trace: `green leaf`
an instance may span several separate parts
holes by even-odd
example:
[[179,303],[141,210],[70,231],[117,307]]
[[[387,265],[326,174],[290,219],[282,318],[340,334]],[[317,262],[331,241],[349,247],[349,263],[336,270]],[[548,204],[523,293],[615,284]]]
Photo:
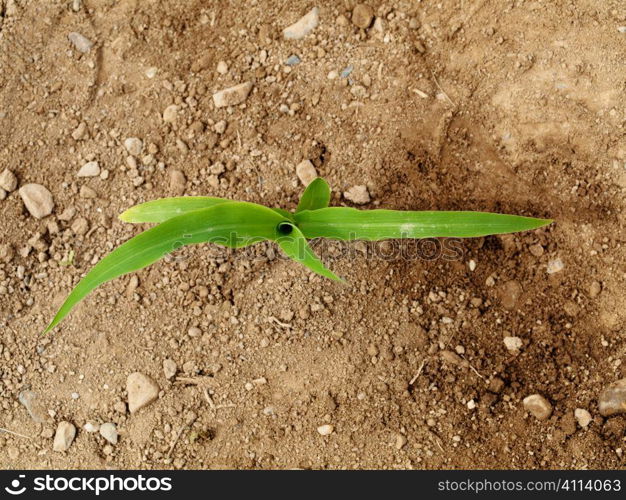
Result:
[[[169,219],[189,212],[214,206],[220,204],[233,201],[233,200],[211,197],[174,197],[155,200],[136,205],[127,210],[120,215],[119,219],[125,222],[132,223],[159,223],[164,222]],[[285,210],[278,208],[270,209],[293,221],[293,214]]]
[[233,201],[227,199],[211,197],[174,197],[155,200],[147,202],[134,206],[122,213],[119,217],[120,220],[131,223],[160,223],[172,218],[191,211],[207,208],[220,204]]
[[309,184],[302,195],[296,210],[296,213],[306,210],[315,210],[328,207],[330,200],[331,191],[327,182],[322,178],[318,177]]
[[361,210],[343,207],[332,207],[311,211],[305,211],[295,214],[296,223],[307,239],[321,237],[347,241],[352,240],[367,240],[374,241],[394,238],[473,237],[522,231],[539,228],[553,221],[519,216],[479,212],[412,211],[376,210]]
[[146,267],[185,245],[208,242],[234,248],[246,246],[265,240],[276,240],[279,236],[277,225],[285,220],[282,216],[270,209],[263,206],[244,202],[227,202],[174,217],[134,237],[100,260],[72,291],[44,333],[50,331],[70,312],[72,308],[98,286],[117,277]]
[[279,237],[276,242],[286,255],[295,261],[299,262],[318,274],[336,281],[344,281],[329,270],[324,265],[315,254],[308,244],[307,240],[297,226],[290,224],[292,231],[288,234],[284,234]]

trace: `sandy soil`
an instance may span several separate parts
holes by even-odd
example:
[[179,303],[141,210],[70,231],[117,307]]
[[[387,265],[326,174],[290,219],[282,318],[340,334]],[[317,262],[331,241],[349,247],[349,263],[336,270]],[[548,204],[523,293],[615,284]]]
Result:
[[[52,214],[38,220],[29,213],[17,190],[0,191],[0,428],[0,465],[5,468],[617,468],[625,466],[626,415],[600,416],[597,400],[604,386],[626,376],[625,231],[626,150],[625,111],[626,12],[622,1],[370,1],[374,18],[364,30],[353,23],[354,1],[198,1],[58,1],[0,0],[0,169],[15,172],[20,187],[33,182],[47,187],[55,201]],[[462,241],[454,259],[375,257],[370,244],[325,245],[324,260],[350,284],[333,284],[280,257],[271,245],[260,246],[255,255],[200,246],[99,288],[51,335],[39,335],[71,288],[100,257],[142,229],[119,222],[116,215],[133,204],[179,192],[220,196],[294,208],[302,188],[294,167],[307,158],[334,188],[333,205],[350,204],[342,194],[353,185],[366,185],[373,200],[363,208],[488,210],[556,219],[547,229],[515,235]],[[159,386],[158,399],[133,414],[128,412],[127,376],[135,371],[150,376]],[[319,25],[302,40],[284,40],[282,30],[318,5]],[[254,88],[242,104],[216,109],[213,93],[248,80]],[[66,452],[53,451],[54,434],[63,420],[79,429]],[[522,400],[533,393],[544,396],[552,409],[544,421],[525,410]],[[114,444],[83,426],[96,430],[101,423],[113,423],[120,439]],[[143,141],[143,152],[130,159],[123,143],[130,136]],[[77,171],[88,161],[98,161],[99,176],[78,178]],[[84,54],[67,36],[76,31],[93,44]],[[294,54],[302,60],[295,67],[284,64]]]

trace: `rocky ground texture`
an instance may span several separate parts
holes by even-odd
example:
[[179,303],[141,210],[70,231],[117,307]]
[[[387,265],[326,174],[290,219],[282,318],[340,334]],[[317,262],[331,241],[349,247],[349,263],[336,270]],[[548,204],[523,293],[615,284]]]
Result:
[[[4,468],[617,468],[626,466],[626,248],[625,244],[626,140],[625,94],[626,16],[622,1],[388,1],[248,2],[121,0],[0,0],[0,465]],[[171,195],[213,195],[294,208],[303,185],[316,175],[324,176],[334,189],[333,204],[366,208],[484,210],[554,218],[553,226],[525,234],[422,245],[419,259],[397,255],[395,243],[317,246],[324,259],[348,284],[331,283],[284,259],[272,245],[261,245],[253,252],[227,251],[205,245],[184,250],[147,269],[100,287],[52,334],[40,334],[74,284],[106,253],[142,229],[118,221],[117,215],[135,203]]]

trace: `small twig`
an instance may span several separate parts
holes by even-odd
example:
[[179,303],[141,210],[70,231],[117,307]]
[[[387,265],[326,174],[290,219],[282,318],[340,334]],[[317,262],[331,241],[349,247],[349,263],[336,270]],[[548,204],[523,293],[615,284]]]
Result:
[[0,432],[2,432],[17,436],[28,439],[32,439],[31,437],[21,434],[17,432],[12,431],[8,429],[2,428],[0,426]]
[[203,390],[203,393],[211,409],[215,410],[216,408],[216,406],[211,397],[209,393],[209,390],[206,386]]
[[411,380],[409,383],[409,385],[413,385],[417,379],[418,379],[421,374],[425,364],[425,360],[423,360],[416,374]]
[[439,438],[435,432],[429,430],[429,432],[434,439],[435,442],[441,451],[445,453],[445,452],[442,446]]
[[181,436],[183,432],[188,426],[188,424],[184,424],[186,425],[181,426],[178,432],[167,453],[166,457],[169,458]]
[[[468,361],[468,365],[473,372],[480,378],[484,381],[485,381],[485,377],[480,374]],[[467,361],[465,357],[461,356],[465,361]]]
[[284,328],[288,328],[289,329],[293,328],[292,325],[285,323],[280,322],[278,319],[273,316],[269,316],[268,319],[270,321],[274,322],[278,325]]
[[431,70],[431,75],[437,87],[440,91],[453,107],[456,107],[456,105],[450,98],[440,85],[437,79],[432,71]]

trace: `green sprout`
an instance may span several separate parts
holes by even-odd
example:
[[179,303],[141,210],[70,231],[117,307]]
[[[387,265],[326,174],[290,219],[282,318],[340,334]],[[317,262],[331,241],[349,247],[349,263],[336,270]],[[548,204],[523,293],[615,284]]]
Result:
[[267,240],[275,242],[287,256],[319,274],[332,280],[343,281],[325,267],[309,246],[307,239],[324,238],[345,241],[363,240],[374,241],[390,239],[449,237],[466,238],[531,230],[550,224],[550,220],[511,215],[468,211],[431,211],[363,210],[345,207],[329,207],[330,189],[324,178],[316,178],[305,190],[294,213],[278,208],[269,208],[258,204],[211,197],[178,197],[155,200],[134,206],[119,216],[122,221],[132,223],[154,223],[158,224],[127,241],[98,262],[71,292],[44,333],[58,325],[74,306],[101,284],[123,275],[149,266],[182,246],[208,242],[232,248],[241,248]]

